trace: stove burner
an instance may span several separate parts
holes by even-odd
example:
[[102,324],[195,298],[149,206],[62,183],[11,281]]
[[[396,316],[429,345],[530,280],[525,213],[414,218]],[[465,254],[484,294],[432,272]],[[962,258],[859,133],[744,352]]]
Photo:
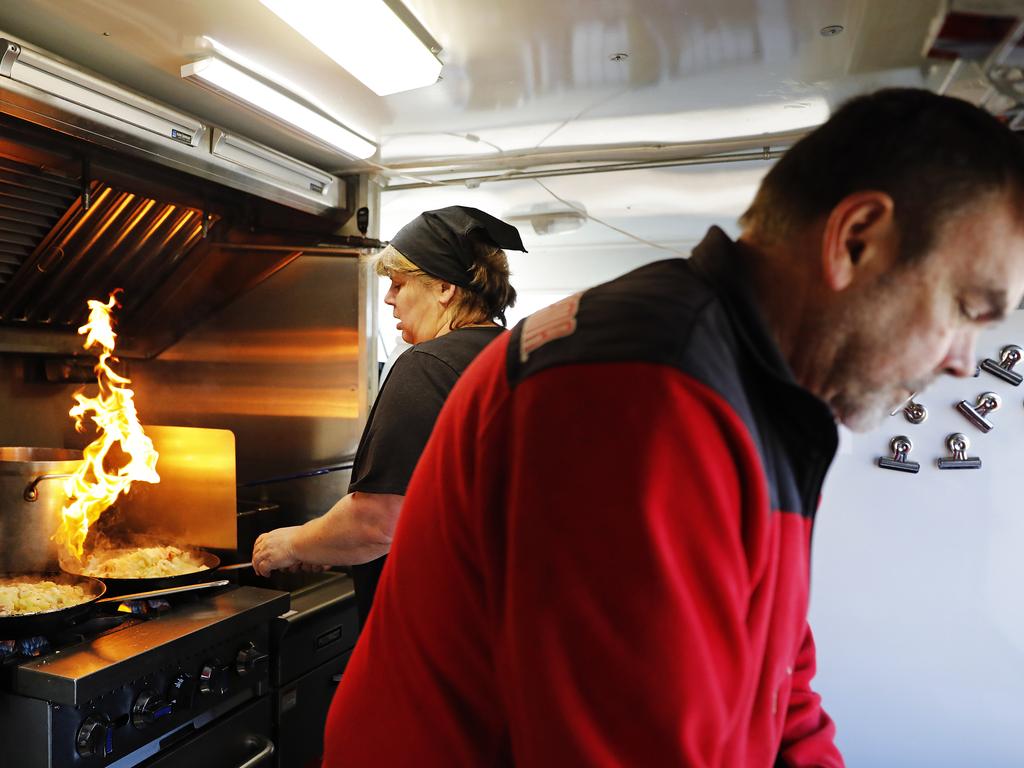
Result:
[[130,621],[136,621],[130,616],[122,615],[96,616],[60,630],[48,636],[36,636],[14,639],[0,640],[0,664],[17,663],[22,660],[36,657],[77,644],[90,637],[95,637],[120,627]]
[[130,613],[134,615],[146,615],[159,614],[170,610],[171,606],[170,602],[166,599],[160,598],[155,599],[141,600],[131,600],[123,602],[118,605],[117,611],[123,613]]
[[16,640],[0,640],[0,659],[5,659],[13,656],[32,657],[36,657],[50,651],[50,644],[46,637],[40,636],[24,638]]

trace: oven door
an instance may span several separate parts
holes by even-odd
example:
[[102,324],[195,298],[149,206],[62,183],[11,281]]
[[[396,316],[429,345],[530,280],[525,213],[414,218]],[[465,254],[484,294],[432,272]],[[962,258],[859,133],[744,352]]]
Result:
[[142,764],[145,768],[180,768],[184,766],[216,766],[220,768],[270,768],[274,763],[275,745],[269,735],[271,731],[271,700],[265,696],[245,706],[236,712],[212,723],[179,742],[165,748],[161,744],[161,751],[150,760]]

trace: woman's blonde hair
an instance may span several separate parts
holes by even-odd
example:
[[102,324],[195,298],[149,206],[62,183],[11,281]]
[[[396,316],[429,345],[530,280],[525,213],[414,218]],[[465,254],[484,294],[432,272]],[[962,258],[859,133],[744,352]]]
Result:
[[[502,249],[479,239],[474,239],[473,244],[475,257],[470,271],[470,288],[456,287],[455,296],[447,308],[449,330],[495,319],[502,326],[506,325],[505,310],[515,304],[516,292],[510,282],[510,274],[507,257]],[[443,282],[419,268],[390,244],[377,256],[375,270],[378,275],[389,278],[396,273],[436,282]]]

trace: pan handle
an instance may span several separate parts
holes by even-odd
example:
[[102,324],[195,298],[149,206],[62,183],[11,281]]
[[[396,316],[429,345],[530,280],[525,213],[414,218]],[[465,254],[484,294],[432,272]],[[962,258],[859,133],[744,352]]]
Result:
[[28,502],[35,502],[39,496],[38,485],[42,482],[46,480],[71,477],[73,473],[63,473],[59,474],[44,474],[36,477],[27,485],[23,494],[24,500]]
[[225,579],[217,581],[166,588],[136,593],[123,594],[117,596],[100,598],[94,602],[101,603],[121,602],[132,600],[153,598],[195,590],[226,586],[231,582]]
[[247,569],[252,567],[252,561],[248,561],[250,562],[246,562],[228,565],[223,565],[219,566],[217,570],[222,571],[231,571]]

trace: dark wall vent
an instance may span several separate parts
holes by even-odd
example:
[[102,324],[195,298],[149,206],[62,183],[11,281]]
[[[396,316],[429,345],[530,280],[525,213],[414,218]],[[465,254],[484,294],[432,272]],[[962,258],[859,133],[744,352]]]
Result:
[[0,297],[5,293],[14,276],[30,259],[35,250],[62,217],[80,193],[77,181],[67,179],[52,173],[0,157]]

